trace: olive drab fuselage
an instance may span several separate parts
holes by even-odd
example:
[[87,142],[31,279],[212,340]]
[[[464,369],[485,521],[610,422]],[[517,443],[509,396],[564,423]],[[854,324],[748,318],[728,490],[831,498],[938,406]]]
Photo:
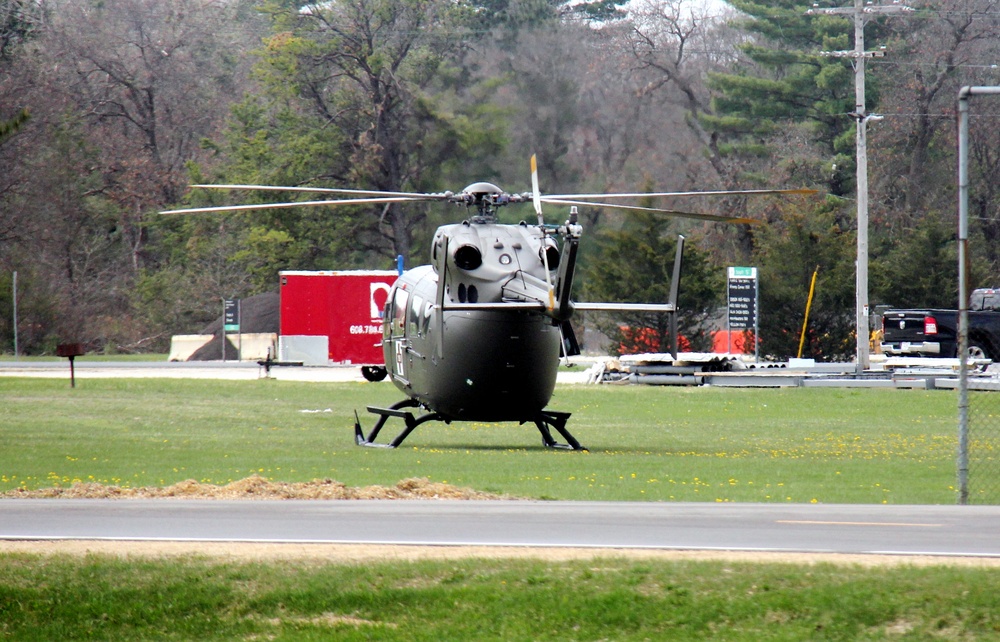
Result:
[[552,280],[559,265],[559,253],[555,243],[535,226],[464,223],[439,228],[432,245],[432,264],[406,271],[393,285],[384,310],[382,342],[386,368],[393,383],[407,396],[448,419],[483,421],[529,421],[548,404],[554,390],[560,350],[560,328],[550,315],[543,313]]

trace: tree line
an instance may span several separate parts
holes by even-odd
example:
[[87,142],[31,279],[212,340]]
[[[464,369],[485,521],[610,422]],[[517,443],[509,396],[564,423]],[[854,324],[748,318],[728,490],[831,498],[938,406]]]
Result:
[[[818,197],[673,200],[657,206],[751,216],[762,224],[724,227],[590,209],[580,214],[586,230],[578,297],[593,300],[664,300],[677,233],[687,236],[681,327],[694,349],[704,349],[723,309],[726,265],[759,267],[762,352],[781,358],[796,354],[811,275],[819,272],[804,356],[839,360],[853,354],[855,238],[854,75],[850,59],[828,54],[854,48],[851,16],[807,14],[810,2],[733,0],[712,5],[686,0],[565,2],[558,0],[336,0],[311,4],[285,0],[0,0],[0,352],[13,351],[13,276],[16,271],[19,351],[29,354],[52,353],[57,343],[73,340],[107,352],[165,351],[171,334],[195,332],[218,315],[219,301],[275,290],[278,270],[388,268],[399,254],[411,265],[424,262],[434,228],[464,215],[447,207],[417,204],[312,208],[182,217],[157,214],[172,206],[296,199],[295,195],[188,190],[189,183],[330,186],[393,191],[454,191],[483,179],[516,193],[530,189],[527,158],[537,152],[543,190],[552,193],[812,187]],[[1000,8],[996,0],[910,0],[915,12],[868,19],[865,41],[886,54],[868,61],[866,106],[883,117],[868,127],[870,203],[870,288],[872,304],[953,306],[957,303],[955,110],[960,86],[999,84]],[[982,100],[972,118],[972,265],[975,285],[997,285],[999,219],[995,213],[1000,185],[998,106]],[[623,326],[654,328],[665,343],[666,323],[645,318],[585,319],[615,336]]]

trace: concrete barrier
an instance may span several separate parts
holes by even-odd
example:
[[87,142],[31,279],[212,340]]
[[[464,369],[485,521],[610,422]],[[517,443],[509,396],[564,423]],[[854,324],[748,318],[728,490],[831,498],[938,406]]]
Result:
[[171,343],[168,361],[187,361],[191,355],[211,340],[214,335],[209,334],[205,335],[175,335],[171,337]]
[[[241,347],[241,361],[254,361],[267,358],[269,354],[274,357],[276,353],[277,333],[247,333],[242,335],[236,334],[226,334],[227,338],[232,345]],[[168,361],[187,361],[197,351],[214,339],[216,335],[172,335],[170,352],[168,357]],[[236,353],[227,354],[227,359],[236,361]],[[221,360],[221,351],[220,353],[218,359]]]

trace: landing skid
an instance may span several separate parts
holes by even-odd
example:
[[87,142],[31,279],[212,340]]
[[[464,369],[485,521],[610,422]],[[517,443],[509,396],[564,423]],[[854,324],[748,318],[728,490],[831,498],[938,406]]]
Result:
[[[420,404],[414,400],[408,399],[396,403],[388,408],[368,406],[367,411],[380,416],[375,425],[366,437],[361,426],[359,417],[355,411],[355,440],[357,445],[366,447],[397,448],[420,424],[431,421],[444,421],[449,424],[451,420],[439,413],[431,412],[418,417],[404,408],[417,408]],[[565,427],[571,413],[544,410],[539,412],[533,420],[542,436],[543,443],[547,448],[587,451]],[[393,417],[402,419],[405,424],[404,430],[387,444],[375,443],[377,436],[388,420]],[[566,440],[565,444],[557,442],[552,435],[550,427],[554,429]]]
[[[543,443],[546,447],[558,449],[587,451],[564,426],[571,415],[571,413],[544,410],[539,412],[534,422],[542,436]],[[558,443],[552,436],[548,426],[554,428],[566,440],[566,444]]]
[[[445,421],[444,417],[438,413],[428,413],[416,418],[411,412],[401,409],[419,407],[419,403],[411,399],[398,402],[389,408],[382,408],[371,406],[366,407],[368,411],[380,416],[367,438],[364,435],[357,412],[355,412],[355,438],[357,445],[369,447],[395,448],[399,446],[414,429],[421,424],[430,421],[438,420]],[[406,427],[397,437],[387,444],[378,444],[374,442],[382,428],[391,416],[403,419]]]

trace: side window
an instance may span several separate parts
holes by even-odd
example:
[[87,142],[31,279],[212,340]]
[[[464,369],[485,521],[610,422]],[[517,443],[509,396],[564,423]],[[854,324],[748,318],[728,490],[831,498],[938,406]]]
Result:
[[408,336],[413,337],[417,336],[420,332],[420,317],[423,304],[423,301],[421,297],[415,294],[411,299],[408,317],[409,328],[408,329]]
[[396,288],[393,303],[393,313],[392,332],[393,336],[400,336],[404,334],[406,318],[407,304],[409,296],[407,291],[399,288]]
[[391,294],[387,297],[382,314],[382,331],[384,339],[388,339],[391,334],[391,319],[393,319],[394,311],[393,298]]

